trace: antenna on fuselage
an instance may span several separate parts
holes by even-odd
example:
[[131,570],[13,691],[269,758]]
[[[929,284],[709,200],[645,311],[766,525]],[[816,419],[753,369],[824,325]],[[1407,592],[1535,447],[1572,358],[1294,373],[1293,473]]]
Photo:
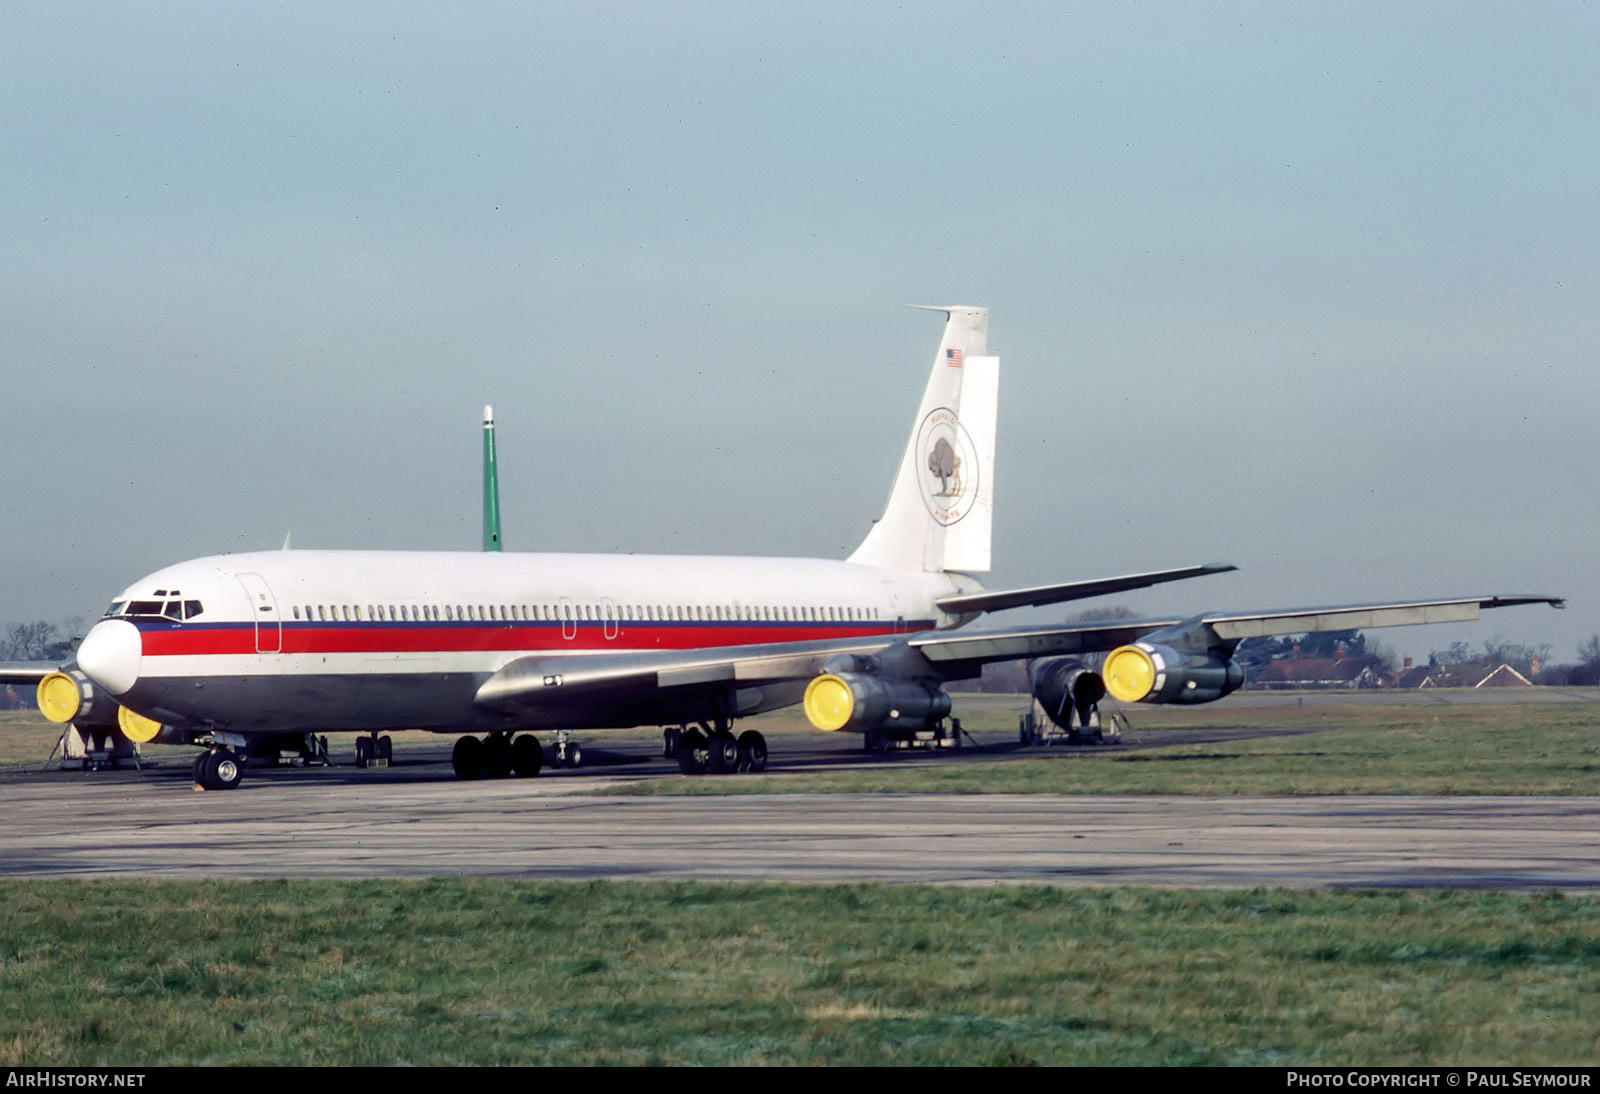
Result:
[[502,551],[497,475],[495,455],[494,426],[492,406],[486,405],[484,409],[483,432],[483,550],[493,552]]

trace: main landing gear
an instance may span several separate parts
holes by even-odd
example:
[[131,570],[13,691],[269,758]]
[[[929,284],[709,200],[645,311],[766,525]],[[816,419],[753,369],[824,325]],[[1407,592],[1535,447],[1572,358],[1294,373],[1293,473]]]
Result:
[[460,779],[501,778],[514,774],[520,777],[533,777],[539,775],[543,762],[542,748],[537,738],[530,734],[517,735],[514,739],[509,733],[496,732],[483,739],[471,736],[464,736],[458,739],[452,751],[452,767]]
[[392,760],[392,741],[388,735],[366,737],[357,737],[355,744],[355,763],[358,768],[377,767],[389,767]]
[[681,771],[686,775],[721,774],[763,771],[767,765],[768,751],[764,736],[756,731],[746,731],[734,737],[729,720],[717,718],[712,725],[700,724],[700,728],[669,727],[663,731],[664,756],[677,759]]
[[230,748],[218,746],[203,752],[195,758],[193,767],[194,781],[197,786],[207,790],[226,790],[235,788],[242,779],[244,763]]

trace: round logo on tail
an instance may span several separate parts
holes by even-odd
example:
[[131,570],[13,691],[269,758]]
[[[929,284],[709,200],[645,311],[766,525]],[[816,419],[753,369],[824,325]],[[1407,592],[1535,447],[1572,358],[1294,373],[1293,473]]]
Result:
[[968,514],[977,495],[980,471],[973,443],[955,412],[946,408],[937,408],[929,413],[919,427],[917,441],[917,470],[923,498],[932,516],[942,525],[954,524]]

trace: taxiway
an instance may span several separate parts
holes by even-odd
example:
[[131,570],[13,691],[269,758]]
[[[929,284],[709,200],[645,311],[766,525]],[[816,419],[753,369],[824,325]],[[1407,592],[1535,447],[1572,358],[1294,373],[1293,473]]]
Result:
[[1427,887],[1600,890],[1600,798],[1347,796],[1248,798],[1008,795],[787,795],[612,797],[593,794],[628,774],[565,772],[556,777],[462,783],[442,772],[331,769],[253,778],[237,791],[195,794],[180,772],[8,778],[3,788],[6,835],[0,849],[0,876],[192,878],[480,876],[575,879],[606,878],[766,881],[1252,887]]

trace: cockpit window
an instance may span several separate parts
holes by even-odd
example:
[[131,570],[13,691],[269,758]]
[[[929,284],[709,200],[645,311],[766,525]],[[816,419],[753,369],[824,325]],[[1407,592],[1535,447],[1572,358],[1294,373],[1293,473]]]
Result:
[[138,600],[114,603],[107,613],[108,617],[113,615],[158,617],[180,622],[198,616],[203,610],[202,602],[198,600],[170,600]]
[[126,605],[126,601],[114,601],[106,610],[104,614],[104,618],[112,618],[121,615]]

